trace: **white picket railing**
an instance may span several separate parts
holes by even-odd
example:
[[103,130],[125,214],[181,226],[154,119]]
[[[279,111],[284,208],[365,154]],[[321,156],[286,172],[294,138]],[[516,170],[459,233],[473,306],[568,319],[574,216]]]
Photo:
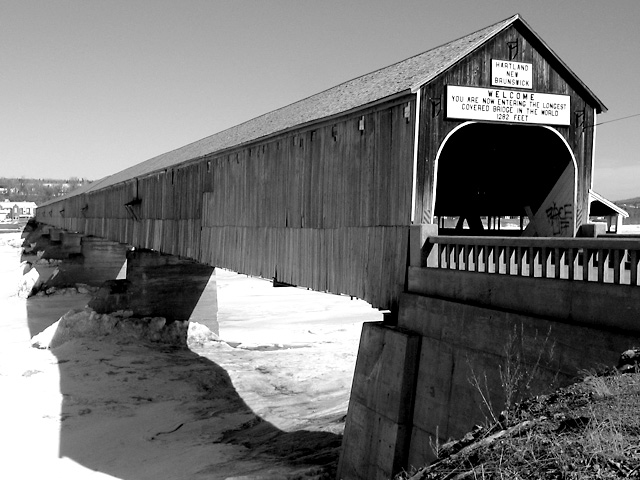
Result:
[[617,284],[638,285],[638,265],[640,258],[640,239],[618,238],[552,238],[443,236],[436,235],[426,238],[430,252],[426,266],[430,268],[436,268],[499,274],[586,281]]

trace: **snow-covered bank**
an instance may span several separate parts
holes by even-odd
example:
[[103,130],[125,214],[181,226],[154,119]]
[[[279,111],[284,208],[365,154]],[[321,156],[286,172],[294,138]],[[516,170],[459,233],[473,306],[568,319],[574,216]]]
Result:
[[77,309],[71,310],[63,315],[58,321],[40,333],[32,337],[32,346],[39,348],[54,348],[76,338],[103,341],[137,342],[147,342],[183,346],[187,345],[187,333],[189,322],[181,321],[168,323],[165,319],[160,317],[148,318],[132,318],[132,312],[115,312],[111,314],[100,314],[87,307],[81,310]]
[[222,271],[218,271],[220,340],[201,327],[190,325],[189,349],[115,337],[108,340],[73,334],[52,350],[30,348],[30,335],[44,329],[70,309],[89,299],[81,294],[34,297],[27,301],[17,297],[4,273],[14,271],[13,280],[19,277],[19,250],[4,243],[0,234],[0,299],[4,307],[0,322],[0,378],[2,422],[5,429],[2,441],[3,461],[0,467],[1,478],[41,478],[53,479],[118,478],[122,479],[329,478],[337,459],[362,322],[380,320],[381,314],[360,301],[293,288],[273,288],[268,282]]

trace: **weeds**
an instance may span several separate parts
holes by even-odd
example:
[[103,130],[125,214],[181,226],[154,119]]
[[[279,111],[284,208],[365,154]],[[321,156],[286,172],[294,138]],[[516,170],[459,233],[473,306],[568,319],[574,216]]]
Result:
[[[505,407],[507,411],[511,410],[515,404],[531,394],[532,386],[542,378],[541,371],[550,366],[553,359],[555,347],[555,341],[551,339],[551,326],[540,344],[537,332],[531,341],[534,347],[539,344],[539,348],[533,362],[528,362],[525,357],[526,351],[524,329],[521,323],[519,333],[516,325],[513,328],[513,332],[509,334],[504,350],[504,363],[499,366],[499,371]],[[553,387],[557,379],[556,373],[549,388]]]
[[610,397],[611,402],[607,402],[606,406],[602,406],[596,411],[593,405],[589,405],[589,416],[591,421],[585,429],[582,444],[583,449],[592,459],[596,457],[617,459],[624,458],[625,452],[629,446],[628,436],[624,433],[625,423],[620,413],[625,408],[620,403],[614,391],[608,384],[606,377],[589,377],[583,381],[592,388],[596,398]]
[[435,457],[439,457],[440,455],[441,449],[439,433],[439,426],[436,426],[435,439],[435,441],[433,437],[429,437],[429,445]]
[[[551,327],[547,332],[543,339],[539,342],[537,330],[531,341],[531,347],[527,348],[525,344],[524,325],[520,324],[520,332],[516,325],[507,338],[503,351],[503,360],[498,368],[501,389],[502,403],[505,412],[509,412],[519,401],[530,396],[534,385],[542,383],[543,379],[543,370],[549,370],[553,360],[555,347],[555,341],[551,339]],[[501,415],[496,409],[491,397],[491,392],[486,372],[480,375],[476,374],[470,361],[467,362],[471,371],[469,382],[481,396],[481,409],[485,415],[485,419],[494,423],[501,421]],[[554,388],[557,378],[557,372],[551,381],[545,384],[550,389]],[[531,350],[537,348],[535,355],[527,355],[527,350]]]
[[617,424],[613,419],[609,418],[597,421],[591,421],[585,430],[582,444],[585,452],[592,457],[604,457],[616,459],[623,458],[625,454],[625,450],[628,446],[628,442],[622,430],[621,425]]
[[[471,375],[469,382],[480,395],[482,400],[480,407],[484,414],[486,422],[498,423],[499,419],[499,414],[497,414],[490,396],[490,390],[486,372],[483,372],[481,379],[476,374],[472,366],[469,361],[469,366],[471,371]],[[492,418],[490,419],[486,416],[488,415]]]
[[[583,379],[584,383],[589,385],[593,390],[594,395],[597,397],[607,397],[612,395],[613,393],[608,384],[605,377],[594,375],[596,374],[586,375]],[[582,370],[579,374],[584,372]]]

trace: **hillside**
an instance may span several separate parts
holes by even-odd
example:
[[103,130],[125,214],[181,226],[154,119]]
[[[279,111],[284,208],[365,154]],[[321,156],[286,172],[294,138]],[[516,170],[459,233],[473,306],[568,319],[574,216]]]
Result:
[[90,182],[89,180],[72,177],[68,179],[23,178],[18,178],[0,177],[0,200],[6,200],[14,202],[34,202],[39,205],[53,198],[61,196],[77,188]]
[[640,196],[638,197],[631,198],[629,199],[621,200],[614,202],[618,205],[636,205],[636,206],[640,205]]
[[636,197],[628,199],[614,202],[614,203],[625,210],[629,213],[629,218],[623,219],[623,224],[640,224],[640,197]]

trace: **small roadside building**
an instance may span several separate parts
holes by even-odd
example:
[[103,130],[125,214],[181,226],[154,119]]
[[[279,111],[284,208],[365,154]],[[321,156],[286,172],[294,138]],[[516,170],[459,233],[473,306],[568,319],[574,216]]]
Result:
[[30,218],[35,215],[37,206],[35,202],[17,202],[5,201],[0,203],[0,220],[7,219],[17,220],[21,218]]
[[7,203],[9,202],[0,202],[0,221],[4,221],[10,218],[12,211],[10,204]]
[[589,194],[589,211],[590,221],[597,223],[601,222],[606,224],[606,229],[607,233],[620,233],[624,218],[629,218],[629,213],[617,205],[590,189]]

